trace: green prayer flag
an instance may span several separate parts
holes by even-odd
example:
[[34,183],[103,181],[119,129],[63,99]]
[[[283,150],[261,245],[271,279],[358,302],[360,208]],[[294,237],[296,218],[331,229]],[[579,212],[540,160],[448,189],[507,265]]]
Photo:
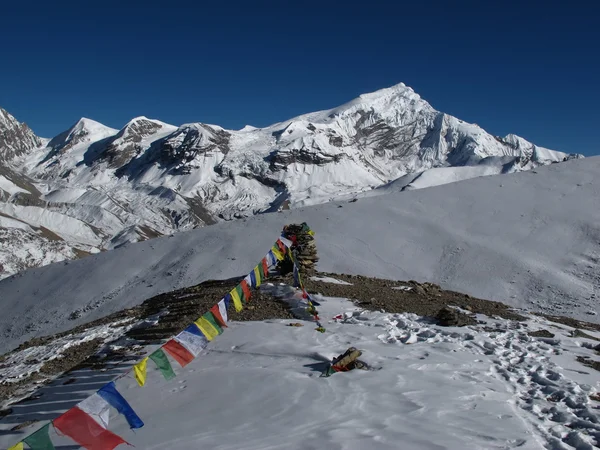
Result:
[[33,450],[55,450],[55,448],[49,437],[49,430],[50,422],[37,431],[24,439],[22,440]]
[[215,318],[212,312],[208,311],[210,312],[208,312],[201,317],[203,317],[217,330],[219,335],[223,333],[223,330]]
[[163,375],[166,380],[170,380],[176,376],[168,359],[166,355],[163,350],[159,348],[159,349],[152,353],[149,357],[157,366]]
[[247,299],[243,290],[241,284],[238,284],[235,289],[243,303],[246,303],[248,299]]

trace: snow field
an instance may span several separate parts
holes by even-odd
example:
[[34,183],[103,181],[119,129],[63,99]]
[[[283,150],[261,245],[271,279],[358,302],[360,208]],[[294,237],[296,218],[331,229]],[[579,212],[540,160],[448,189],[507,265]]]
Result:
[[[599,414],[587,396],[600,388],[597,375],[574,361],[575,355],[590,352],[588,339],[568,338],[569,326],[555,325],[533,316],[524,324],[479,316],[486,324],[462,328],[442,328],[416,315],[362,311],[346,299],[317,297],[319,313],[328,331],[323,334],[314,331],[315,322],[303,321],[304,327],[287,327],[288,320],[234,323],[185,369],[176,366],[177,378],[166,382],[150,364],[147,385],[141,389],[130,376],[117,381],[117,387],[147,425],[133,434],[123,419],[111,411],[110,429],[138,448],[153,450],[167,447],[237,449],[394,449],[400,447],[414,449],[590,449],[600,440]],[[336,374],[327,379],[319,377],[327,362],[352,345],[363,351],[362,359],[375,370]],[[268,284],[264,288],[280,293],[294,307],[303,304],[300,293],[287,286]],[[550,329],[557,334],[552,340],[528,337],[527,332],[542,328]],[[80,400],[87,395],[85,378],[72,385]],[[68,439],[51,435],[56,445],[70,445]],[[0,444],[12,443],[10,434],[0,436]],[[52,402],[47,399],[37,407],[52,409]],[[0,419],[0,429],[7,427]],[[341,314],[342,320],[331,320]]]

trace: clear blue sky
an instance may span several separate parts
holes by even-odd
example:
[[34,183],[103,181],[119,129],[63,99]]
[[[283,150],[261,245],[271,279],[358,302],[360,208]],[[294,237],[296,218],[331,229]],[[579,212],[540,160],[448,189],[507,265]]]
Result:
[[540,145],[565,151],[600,155],[597,129],[600,122],[600,27],[598,23],[600,8],[593,1],[459,2],[346,1],[292,2],[237,1],[189,2],[147,0],[114,2],[4,2],[0,15],[0,105],[45,137],[53,137],[83,115],[118,129],[134,116],[144,115],[174,124],[201,121],[235,129],[245,125],[264,126],[307,112],[338,106],[360,94],[403,82],[412,87],[437,109],[478,124],[494,134],[516,133]]

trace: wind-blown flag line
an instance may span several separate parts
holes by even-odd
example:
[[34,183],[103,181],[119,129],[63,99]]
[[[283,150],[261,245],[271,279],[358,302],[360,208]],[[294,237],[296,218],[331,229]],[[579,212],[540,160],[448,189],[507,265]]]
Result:
[[[133,370],[136,381],[142,386],[146,383],[148,358],[152,360],[167,380],[174,378],[175,374],[165,352],[169,354],[183,367],[191,362],[208,343],[208,335],[212,338],[222,333],[222,327],[227,327],[228,317],[227,310],[233,301],[237,312],[243,310],[243,303],[248,302],[251,296],[250,286],[259,287],[268,274],[269,267],[276,265],[278,261],[283,260],[292,242],[282,236],[262,260],[240,284],[193,324],[134,366]],[[123,443],[130,445],[120,437],[107,430],[109,418],[109,409],[111,405],[125,416],[132,429],[143,427],[143,423],[129,404],[116,389],[114,380],[53,421],[56,430],[62,433],[89,450],[111,450]],[[13,446],[8,450],[24,450],[24,442],[34,450],[55,450],[47,432],[51,423],[47,425]]]
[[91,417],[77,407],[74,407],[63,414],[53,421],[54,427],[63,434],[67,436],[88,450],[111,450],[121,444],[129,444],[119,436],[107,430],[100,425]]
[[125,399],[117,390],[114,381],[107,384],[98,390],[98,394],[104,399],[121,414],[125,417],[131,429],[136,429],[144,426],[143,422]]

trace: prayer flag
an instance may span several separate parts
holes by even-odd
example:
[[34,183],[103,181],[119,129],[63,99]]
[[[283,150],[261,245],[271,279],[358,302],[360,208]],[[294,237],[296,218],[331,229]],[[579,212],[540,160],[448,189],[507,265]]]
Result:
[[19,443],[7,449],[10,450],[24,450],[24,446],[23,442],[19,442]]
[[121,444],[128,444],[121,437],[107,430],[100,425],[91,417],[76,406],[63,414],[53,421],[54,427],[63,434],[68,436],[80,445],[88,450],[111,450]]
[[261,262],[261,267],[262,271],[261,274],[261,278],[264,279],[268,278],[269,270],[269,265],[266,257],[264,257]]
[[244,301],[247,302],[250,300],[251,296],[251,292],[248,284],[246,280],[242,280],[242,281],[240,284],[244,297]]
[[110,406],[108,402],[97,393],[96,392],[76,405],[81,410],[98,422],[98,424],[104,428],[108,428],[109,420]]
[[201,317],[195,321],[195,323],[209,341],[213,340],[217,336],[222,333],[222,328],[218,325],[211,312],[208,312]]
[[208,343],[208,341],[198,328],[197,324],[192,324],[179,334],[175,338],[175,340],[185,347],[195,358],[205,348]]
[[148,357],[157,365],[157,366],[166,380],[170,380],[176,376],[168,359],[166,355],[163,350],[159,348]]
[[223,301],[225,306],[225,310],[229,309],[232,300],[231,295],[230,293],[229,293],[225,295],[222,300]]
[[213,306],[210,310],[218,324],[222,327],[227,327],[227,311],[224,300],[221,300],[218,304]]
[[272,247],[271,252],[274,256],[276,259],[280,261],[284,259],[284,254],[286,253],[282,252],[276,245]]
[[134,372],[135,378],[138,383],[140,386],[144,386],[146,380],[147,370],[147,363],[148,357],[146,357],[140,362],[134,366]]
[[253,272],[255,279],[255,287],[258,288],[262,283],[262,274],[261,276],[262,270],[262,263],[260,266],[256,266],[253,271]]
[[241,287],[238,285],[235,289],[230,292],[230,296],[232,299],[234,303],[235,311],[239,312],[243,309],[243,305],[241,299]]
[[50,423],[46,424],[46,425],[24,439],[23,438],[23,442],[27,444],[32,450],[55,450],[55,448],[49,437],[49,429]]
[[162,348],[167,352],[183,367],[190,363],[194,358],[193,354],[188,350],[181,344],[175,340],[171,338]]
[[144,423],[135,412],[128,403],[117,390],[114,382],[110,382],[101,388],[97,393],[121,414],[125,417],[131,429],[135,429],[143,427]]
[[282,241],[281,239],[278,239],[276,243],[280,251],[284,254],[286,253],[286,247]]

